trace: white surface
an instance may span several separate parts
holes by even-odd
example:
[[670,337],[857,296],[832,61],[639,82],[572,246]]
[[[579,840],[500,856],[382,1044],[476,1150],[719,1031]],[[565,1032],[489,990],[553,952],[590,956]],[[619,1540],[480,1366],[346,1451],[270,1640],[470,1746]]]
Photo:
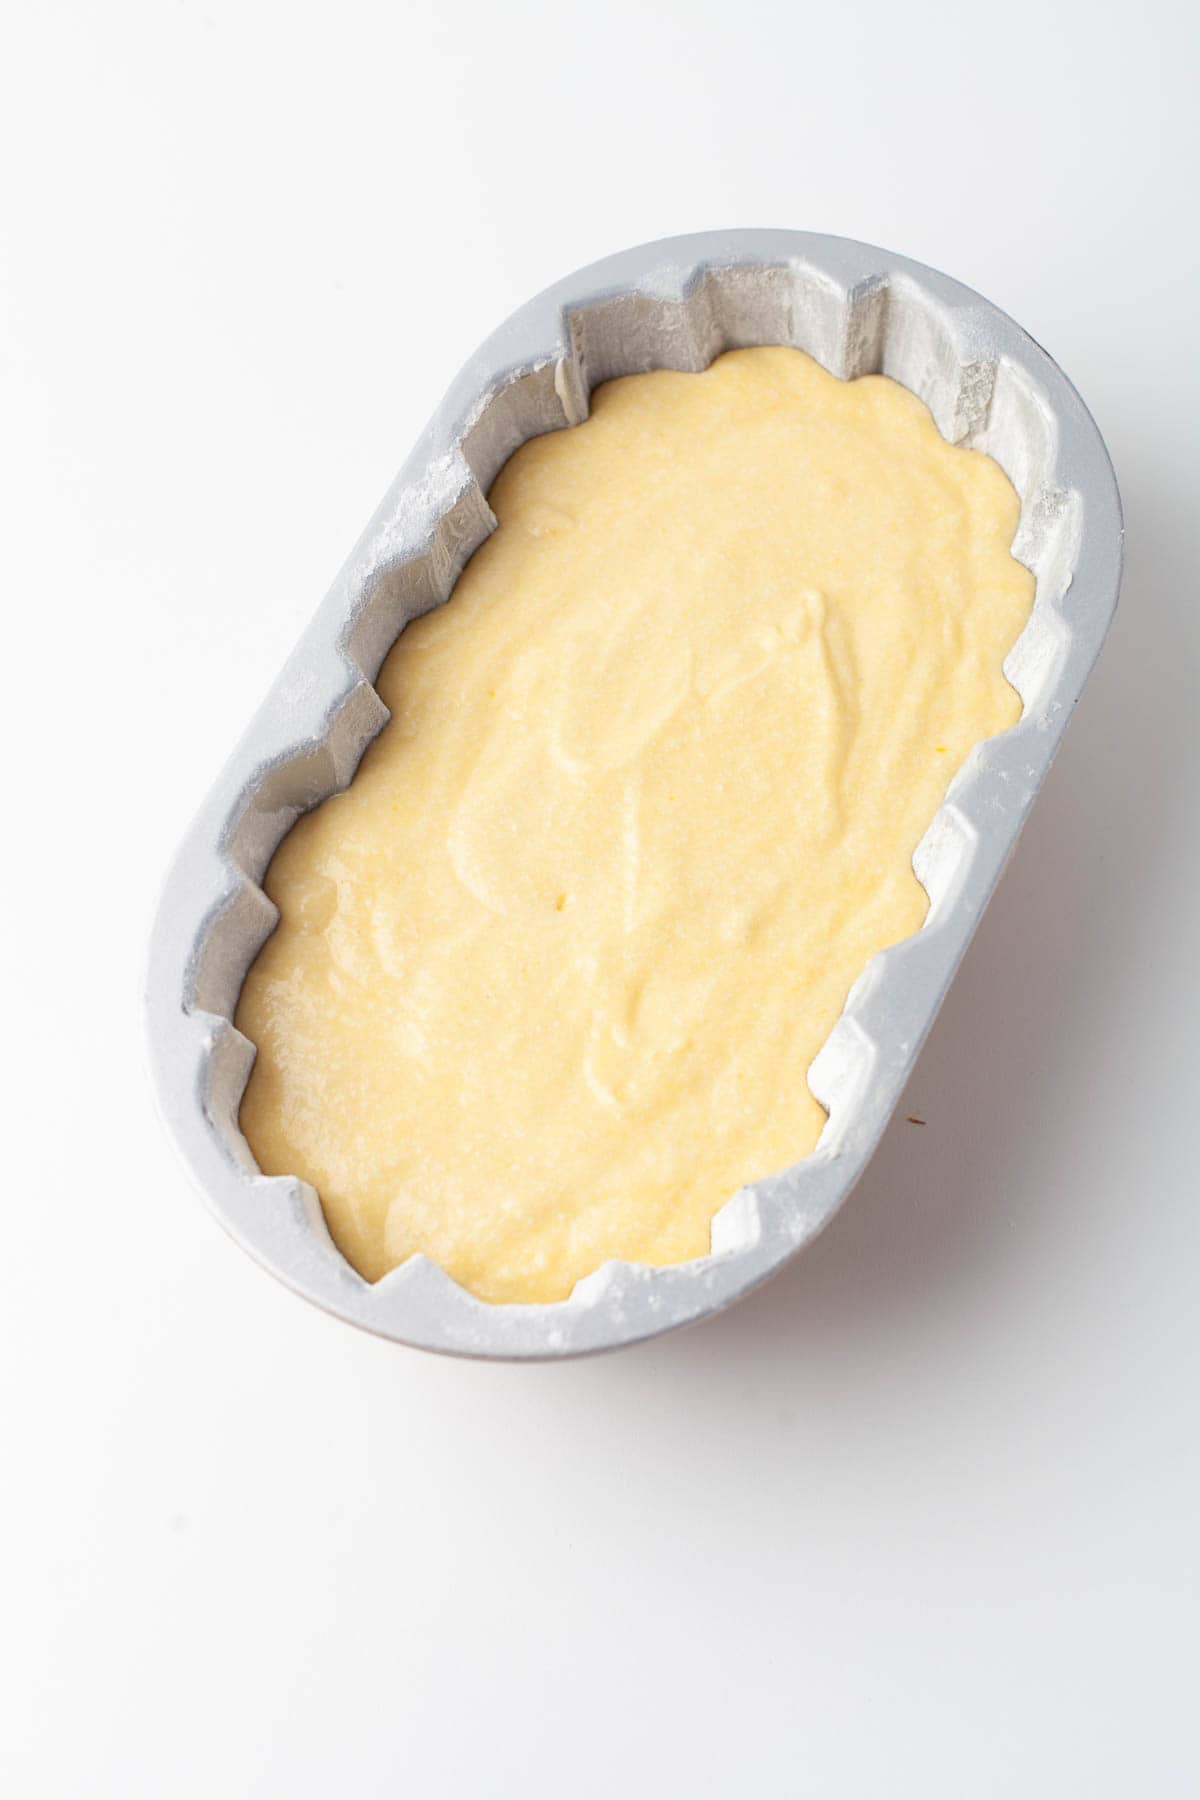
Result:
[[[2,1308],[0,1789],[19,1796],[638,1795],[1192,1797],[1200,1788],[1196,1631],[1200,1289],[1195,1081],[1197,758],[1195,250],[1183,175],[1195,132],[1184,6],[1045,7],[674,8],[394,7],[23,5],[6,13],[0,99],[6,268],[0,341],[9,681],[3,940],[8,1118]],[[525,294],[599,253],[664,233],[749,221],[847,232],[940,265],[1005,306],[1063,361],[1107,433],[1127,502],[1129,557],[1122,613],[1065,749],[879,1156],[828,1235],[769,1288],[707,1327],[599,1362],[533,1369],[443,1363],[357,1336],[272,1285],[207,1220],[152,1118],[139,1058],[138,966],[158,877],[185,820],[459,360]]]

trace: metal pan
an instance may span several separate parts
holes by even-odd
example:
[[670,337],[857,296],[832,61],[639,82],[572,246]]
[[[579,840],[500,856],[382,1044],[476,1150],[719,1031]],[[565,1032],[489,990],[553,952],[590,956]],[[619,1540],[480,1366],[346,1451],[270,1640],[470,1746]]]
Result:
[[[630,250],[583,269],[524,305],[492,335],[461,371],[193,822],[168,876],[151,941],[146,1000],[152,1069],[162,1115],[206,1201],[235,1239],[288,1286],[347,1321],[399,1342],[454,1354],[496,1358],[553,1358],[615,1348],[709,1316],[764,1280],[817,1235],[849,1193],[879,1139],[1060,742],[1115,610],[1123,552],[1120,501],[1104,443],[1078,395],[1050,357],[996,307],[949,278],[891,253],[849,240],[793,232],[745,230],[672,238]],[[447,598],[465,561],[495,524],[484,497],[500,467],[525,439],[584,419],[592,387],[610,377],[662,367],[700,370],[724,349],[755,344],[795,344],[843,379],[883,371],[925,400],[945,438],[987,451],[1008,473],[1023,503],[1014,552],[1037,576],[1034,612],[1004,667],[1024,704],[1018,724],[972,751],[913,858],[932,905],[922,929],[868,964],[810,1072],[810,1086],[830,1115],[816,1150],[797,1166],[734,1194],[714,1219],[710,1255],[667,1268],[608,1262],[556,1305],[491,1305],[472,1296],[420,1255],[372,1285],[355,1272],[331,1243],[316,1193],[300,1180],[262,1176],[236,1121],[254,1049],[231,1024],[243,977],[277,917],[259,884],[275,847],[299,814],[345,784],[388,715],[370,683],[404,624]]]

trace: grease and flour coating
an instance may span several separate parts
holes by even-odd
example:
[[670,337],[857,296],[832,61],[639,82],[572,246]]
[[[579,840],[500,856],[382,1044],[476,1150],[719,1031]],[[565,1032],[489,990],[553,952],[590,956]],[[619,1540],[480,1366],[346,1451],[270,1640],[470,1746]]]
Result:
[[663,1264],[705,1254],[713,1215],[740,1186],[806,1156],[825,1123],[805,1076],[869,957],[920,927],[928,904],[910,861],[954,774],[975,743],[1015,722],[1021,706],[1001,667],[1031,612],[1034,579],[1010,554],[1020,504],[1004,474],[985,455],[945,444],[921,402],[882,376],[841,383],[797,350],[731,351],[700,375],[658,371],[602,385],[584,425],[530,441],[510,459],[488,496],[500,527],[473,556],[448,603],[404,630],[377,681],[392,716],[347,789],[299,821],[278,850],[265,884],[282,917],[245,981],[236,1022],[258,1048],[240,1119],[261,1168],[312,1182],[343,1254],[370,1280],[422,1251],[478,1296],[500,1302],[555,1301],[611,1256]]

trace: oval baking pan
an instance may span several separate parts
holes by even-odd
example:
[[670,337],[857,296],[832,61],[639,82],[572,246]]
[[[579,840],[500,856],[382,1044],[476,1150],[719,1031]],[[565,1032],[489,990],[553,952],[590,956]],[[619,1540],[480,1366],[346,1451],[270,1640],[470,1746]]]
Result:
[[[879,1139],[1050,764],[1102,643],[1117,600],[1122,552],[1120,500],[1105,446],[1081,399],[1050,357],[1001,311],[959,283],[908,259],[850,240],[787,231],[739,230],[668,239],[624,252],[583,269],[524,305],[489,338],[459,374],[190,827],[167,878],[151,941],[146,1002],[152,1072],[162,1116],[209,1205],[230,1234],[281,1281],[341,1318],[392,1340],[448,1353],[493,1358],[553,1358],[615,1348],[709,1316],[760,1283],[812,1240],[846,1198]],[[918,848],[912,864],[931,901],[923,928],[868,963],[810,1072],[810,1087],[829,1115],[816,1150],[798,1165],[734,1194],[714,1218],[709,1255],[663,1268],[610,1261],[556,1304],[489,1304],[470,1295],[422,1255],[368,1284],[333,1247],[315,1191],[298,1179],[261,1175],[236,1121],[254,1049],[231,1023],[243,979],[277,917],[260,884],[275,847],[298,816],[347,783],[388,714],[370,684],[404,624],[447,599],[466,560],[495,524],[484,496],[504,462],[530,436],[580,423],[598,382],[656,368],[701,370],[725,349],[760,344],[796,345],[842,379],[883,372],[923,399],[946,439],[985,451],[1003,467],[1022,501],[1013,552],[1037,577],[1033,614],[1003,666],[1024,707],[1018,723],[970,753]]]

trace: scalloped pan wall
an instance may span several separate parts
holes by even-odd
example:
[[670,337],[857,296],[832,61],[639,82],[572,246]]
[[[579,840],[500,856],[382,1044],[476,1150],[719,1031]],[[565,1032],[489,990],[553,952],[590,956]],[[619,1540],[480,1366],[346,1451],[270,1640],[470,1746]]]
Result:
[[[1123,545],[1119,496],[1103,441],[1075,391],[1045,352],[994,306],[948,278],[893,254],[848,240],[792,232],[735,231],[658,241],[581,270],[519,309],[461,371],[192,824],[168,877],[151,941],[146,999],[152,1070],[162,1114],[207,1202],[241,1245],[288,1285],[347,1321],[398,1341],[460,1355],[543,1359],[614,1348],[708,1316],[765,1279],[815,1236],[852,1189],[884,1128],[1046,772],[1101,645],[1117,601]],[[1013,552],[1038,578],[1033,614],[1004,666],[1024,705],[1017,725],[973,750],[918,848],[913,865],[932,902],[923,928],[867,965],[809,1075],[829,1118],[815,1152],[793,1168],[733,1195],[714,1220],[710,1255],[670,1268],[608,1263],[556,1305],[490,1305],[469,1295],[423,1256],[370,1285],[332,1246],[315,1192],[299,1180],[261,1176],[236,1122],[254,1048],[230,1024],[243,977],[277,916],[259,884],[276,845],[300,813],[347,784],[387,713],[370,683],[405,623],[447,599],[466,560],[495,524],[484,496],[505,460],[528,437],[579,423],[598,382],[656,367],[700,370],[725,348],[766,343],[797,345],[841,378],[882,371],[924,399],[946,439],[987,451],[1010,477],[1023,503]]]

